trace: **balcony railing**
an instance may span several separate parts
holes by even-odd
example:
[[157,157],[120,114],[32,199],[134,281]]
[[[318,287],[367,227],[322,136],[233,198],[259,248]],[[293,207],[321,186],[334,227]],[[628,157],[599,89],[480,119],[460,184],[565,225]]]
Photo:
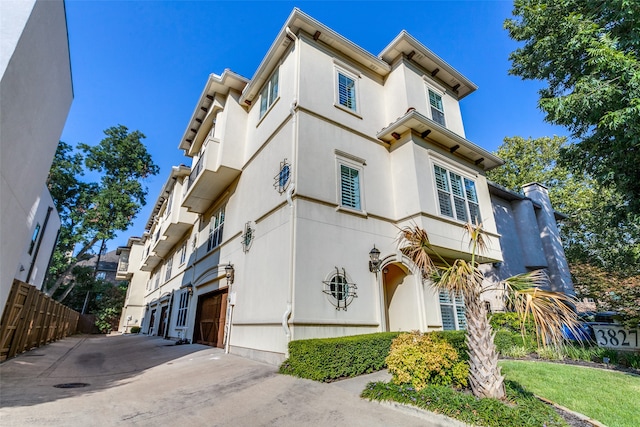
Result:
[[128,271],[129,263],[127,262],[119,262],[118,267],[118,271],[123,272],[124,272]]
[[198,176],[202,169],[204,164],[204,156],[202,156],[197,162],[195,166],[193,167],[189,177],[187,190],[189,189]]

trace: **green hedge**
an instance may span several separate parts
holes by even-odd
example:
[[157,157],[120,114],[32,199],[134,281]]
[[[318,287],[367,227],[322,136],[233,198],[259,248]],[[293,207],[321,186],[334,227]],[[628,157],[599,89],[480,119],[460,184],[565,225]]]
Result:
[[396,332],[387,332],[334,338],[298,340],[289,342],[289,358],[283,362],[280,368],[281,373],[314,380],[327,382],[344,377],[352,377],[380,370],[385,367],[385,359],[389,353],[391,342],[400,333]]
[[[388,355],[393,339],[398,336],[401,332],[386,332],[334,338],[298,340],[289,342],[289,358],[283,362],[280,368],[280,373],[326,382],[345,377],[353,377],[363,374],[377,371],[386,367],[385,359]],[[469,360],[465,340],[465,331],[440,331],[429,333],[451,344],[458,353],[461,360]]]

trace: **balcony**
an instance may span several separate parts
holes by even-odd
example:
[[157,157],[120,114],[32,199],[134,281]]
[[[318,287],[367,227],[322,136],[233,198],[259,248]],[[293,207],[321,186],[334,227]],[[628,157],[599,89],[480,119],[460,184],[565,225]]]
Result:
[[174,246],[178,244],[185,234],[193,225],[197,218],[196,214],[188,211],[186,207],[177,206],[165,217],[158,230],[158,237],[152,245],[152,249],[157,256],[163,257],[167,256]]
[[231,165],[222,162],[221,155],[220,142],[214,138],[209,138],[208,146],[204,154],[193,167],[188,180],[188,190],[181,205],[189,210],[187,211],[201,214],[205,212],[220,195],[240,174],[241,170]]
[[140,268],[141,271],[151,271],[154,269],[162,262],[163,258],[157,255],[155,252],[152,251],[144,258]]

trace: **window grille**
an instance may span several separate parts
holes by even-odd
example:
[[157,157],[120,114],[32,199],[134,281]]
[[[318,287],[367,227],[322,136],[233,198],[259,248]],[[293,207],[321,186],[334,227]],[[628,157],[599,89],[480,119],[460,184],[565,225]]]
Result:
[[344,269],[341,270],[336,267],[334,272],[327,280],[323,281],[324,287],[323,292],[329,297],[329,301],[334,305],[336,310],[342,310],[346,311],[348,306],[357,295],[356,291],[357,289],[357,285],[349,281]]

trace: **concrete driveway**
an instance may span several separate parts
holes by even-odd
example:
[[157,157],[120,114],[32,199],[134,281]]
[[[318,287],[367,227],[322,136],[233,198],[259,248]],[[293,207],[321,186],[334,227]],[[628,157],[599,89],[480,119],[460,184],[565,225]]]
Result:
[[114,336],[73,336],[21,355],[0,365],[0,426],[111,426],[115,425],[198,426],[451,426],[460,424],[447,418],[391,404],[382,404],[361,399],[358,395],[368,381],[388,380],[388,373],[382,372],[349,380],[325,384],[278,374],[277,367],[226,354],[220,349],[195,344],[178,346],[161,338],[138,335],[118,335]]

